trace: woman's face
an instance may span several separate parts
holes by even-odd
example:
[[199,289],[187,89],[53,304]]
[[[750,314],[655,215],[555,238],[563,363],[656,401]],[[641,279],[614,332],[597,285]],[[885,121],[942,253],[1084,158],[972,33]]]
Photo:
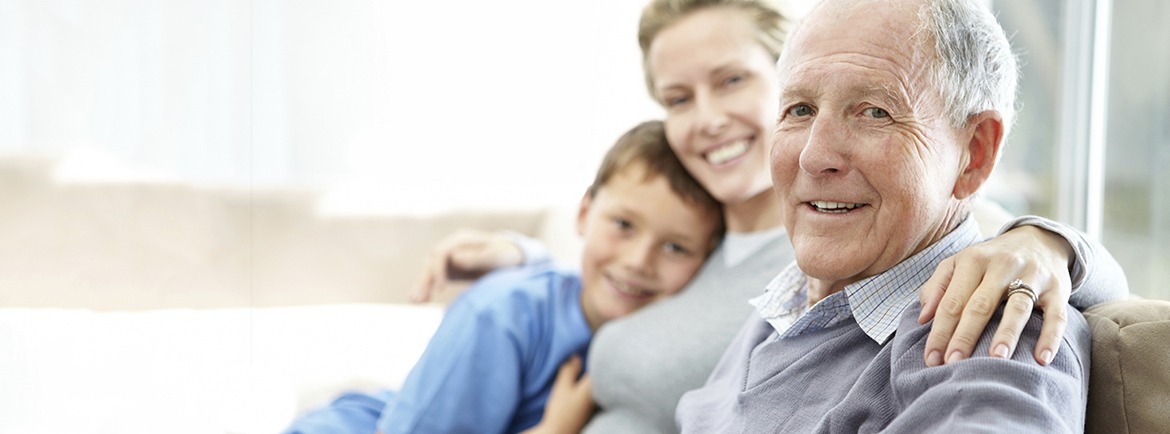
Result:
[[739,204],[770,189],[769,152],[770,134],[778,112],[778,88],[774,59],[757,39],[755,26],[744,12],[726,8],[711,8],[695,12],[665,28],[653,40],[647,54],[647,66],[660,102],[667,109],[666,132],[671,146],[690,173],[717,199],[727,205]]

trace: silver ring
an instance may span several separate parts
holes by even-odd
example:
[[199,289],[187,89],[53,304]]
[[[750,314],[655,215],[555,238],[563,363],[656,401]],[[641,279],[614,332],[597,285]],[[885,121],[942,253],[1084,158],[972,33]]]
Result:
[[1024,294],[1031,300],[1034,305],[1038,302],[1038,297],[1034,289],[1025,283],[1020,279],[1014,279],[1008,286],[1008,291],[1005,298],[1009,298],[1016,294]]

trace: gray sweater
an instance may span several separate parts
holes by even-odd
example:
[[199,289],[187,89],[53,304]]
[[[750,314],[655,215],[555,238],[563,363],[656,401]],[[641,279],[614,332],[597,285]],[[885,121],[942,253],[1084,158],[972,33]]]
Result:
[[971,359],[927,369],[922,356],[930,326],[916,323],[920,307],[916,301],[907,308],[892,339],[885,345],[876,344],[854,321],[845,321],[821,330],[778,341],[772,325],[755,317],[736,341],[706,387],[686,394],[679,406],[678,417],[683,432],[712,433],[860,433],[881,431],[903,433],[952,432],[1036,432],[1067,433],[1083,431],[1089,364],[1090,332],[1082,315],[1072,313],[1061,348],[1049,367],[1040,366],[1031,357],[1040,326],[1040,313],[1034,313],[1023,332],[1024,336],[1011,360],[987,357],[992,333],[985,331]]
[[[679,295],[644,308],[627,317],[609,322],[597,332],[591,345],[588,363],[598,409],[583,432],[590,434],[633,434],[678,432],[674,419],[676,405],[684,393],[702,386],[745,319],[758,317],[747,300],[762,293],[768,282],[794,260],[791,244],[784,232],[774,232],[773,237],[744,260],[727,267],[726,245],[719,247]],[[1128,292],[1125,276],[1116,260],[1098,243],[1087,240],[1081,233],[1064,224],[1033,216],[1023,216],[1010,221],[1000,233],[1023,224],[1035,225],[1061,234],[1073,246],[1076,258],[1070,268],[1074,293],[1069,304],[1082,309],[1101,302],[1125,297]],[[515,235],[513,240],[522,248],[527,262],[531,264],[550,260],[547,250],[538,241]]]
[[790,242],[783,232],[779,232],[752,255],[730,268],[726,266],[725,246],[720,246],[705,263],[692,282],[675,297],[648,306],[628,317],[607,323],[595,335],[589,354],[589,368],[598,410],[583,432],[601,434],[675,432],[674,411],[679,398],[687,391],[701,386],[744,321],[753,310],[746,300],[760,294],[769,280],[794,259]]
[[[940,261],[979,239],[974,223],[967,222],[936,244],[882,274],[847,286],[844,291],[826,297],[806,312],[798,309],[786,314],[799,319],[770,323],[757,316],[749,318],[703,388],[685,394],[678,407],[678,420],[683,433],[832,432],[1081,432],[1083,427],[1089,369],[1090,332],[1084,318],[1077,314],[1070,315],[1061,350],[1047,368],[1031,359],[1042,316],[1034,310],[1012,360],[988,357],[994,326],[986,329],[971,359],[927,369],[922,356],[930,326],[916,323],[920,310],[915,293]],[[806,282],[800,270],[794,266],[782,274],[769,289],[776,306],[794,306],[784,300],[803,301]],[[887,324],[885,312],[897,321]],[[998,324],[999,313],[991,321]]]
[[[628,317],[607,323],[595,335],[590,351],[589,364],[598,410],[583,432],[590,434],[676,433],[675,408],[683,393],[702,386],[732,339],[749,316],[759,318],[747,300],[762,293],[767,283],[795,259],[788,237],[780,233],[751,256],[730,268],[725,265],[725,252],[722,246],[714,252],[693,280],[679,295],[644,308]],[[1104,301],[1122,298],[1128,294],[1128,286],[1120,266],[1104,247],[1064,224],[1033,216],[1013,219],[1002,231],[1023,224],[1036,225],[1062,234],[1074,248],[1076,259],[1071,268],[1074,292],[1070,303],[1081,309]],[[1031,355],[1030,350],[1017,349],[1016,354]]]

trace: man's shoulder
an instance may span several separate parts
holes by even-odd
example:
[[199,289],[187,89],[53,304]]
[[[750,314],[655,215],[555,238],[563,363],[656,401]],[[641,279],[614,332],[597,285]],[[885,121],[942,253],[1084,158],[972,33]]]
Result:
[[[922,360],[927,339],[934,321],[919,325],[917,319],[922,309],[921,304],[914,302],[904,310],[897,330],[890,343],[896,357],[902,352],[907,357],[915,355]],[[1091,342],[1090,330],[1087,323],[1081,313],[1071,306],[1066,306],[1068,314],[1068,321],[1057,356],[1068,358],[1064,361],[1076,365],[1088,365],[1088,358]],[[1038,340],[1044,319],[1043,311],[1033,310],[1021,333],[1013,358],[1035,363],[1032,359],[1032,353]],[[1001,304],[984,329],[971,356],[973,358],[990,357],[991,342],[1000,324],[1005,306]]]

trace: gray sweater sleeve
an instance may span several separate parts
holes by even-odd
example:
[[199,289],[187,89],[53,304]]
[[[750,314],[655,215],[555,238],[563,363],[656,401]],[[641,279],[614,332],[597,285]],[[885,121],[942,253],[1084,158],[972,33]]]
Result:
[[504,231],[499,233],[506,238],[520,249],[523,257],[521,265],[525,267],[550,265],[553,261],[547,247],[543,245],[540,241],[517,232],[509,231]]
[[1078,230],[1068,225],[1038,216],[1021,216],[1011,220],[1000,230],[1000,234],[1023,225],[1035,226],[1057,234],[1064,238],[1074,250],[1074,257],[1070,264],[1069,271],[1072,283],[1070,305],[1082,310],[1103,302],[1126,298],[1130,294],[1126,277],[1120,265],[1104,246],[1095,240],[1091,240]]
[[[1041,326],[1041,315],[1035,312],[1026,325],[1018,348],[1011,359],[988,357],[994,327],[988,327],[981,338],[972,358],[936,367],[925,367],[922,356],[930,327],[916,324],[917,303],[905,315],[892,343],[891,380],[894,398],[901,411],[884,431],[891,432],[1027,432],[1078,433],[1083,431],[1089,372],[1090,332],[1086,322],[1080,314],[1070,315],[1070,322],[1060,350],[1049,366],[1041,366],[1032,360],[1033,349]],[[1002,308],[992,321],[997,323],[1002,314]]]

